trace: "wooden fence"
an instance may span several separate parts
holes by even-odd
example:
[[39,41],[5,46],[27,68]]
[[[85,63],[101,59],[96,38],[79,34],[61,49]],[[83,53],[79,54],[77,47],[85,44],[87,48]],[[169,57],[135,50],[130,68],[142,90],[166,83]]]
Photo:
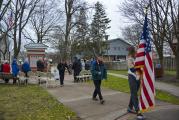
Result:
[[[169,57],[165,57],[164,60],[164,69],[167,70],[176,70],[176,62],[175,58]],[[160,59],[155,59],[154,62],[155,67],[156,65],[156,64],[160,63],[159,60]]]
[[105,62],[105,66],[106,64],[107,69],[112,70],[127,70],[127,65],[125,61],[123,62]]

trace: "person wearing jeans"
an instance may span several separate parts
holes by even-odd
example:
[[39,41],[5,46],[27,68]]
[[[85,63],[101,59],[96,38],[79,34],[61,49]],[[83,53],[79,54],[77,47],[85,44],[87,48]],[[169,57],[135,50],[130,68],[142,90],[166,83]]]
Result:
[[94,83],[95,89],[93,93],[92,100],[97,101],[99,100],[96,98],[98,94],[100,101],[100,103],[103,104],[105,102],[101,93],[101,83],[103,79],[107,79],[107,71],[105,66],[103,62],[101,57],[96,57],[98,58],[94,61],[93,61],[91,70],[93,83]]
[[[139,104],[137,92],[138,92],[140,85],[140,80],[137,79],[136,70],[138,70],[134,68],[135,51],[135,50],[136,49],[132,48],[129,50],[127,62],[128,66],[128,79],[130,91],[130,99],[127,111],[130,113],[136,113],[137,115],[137,119],[139,120],[143,120],[144,118],[142,114],[140,113],[139,108]],[[134,111],[133,109],[134,106]]]

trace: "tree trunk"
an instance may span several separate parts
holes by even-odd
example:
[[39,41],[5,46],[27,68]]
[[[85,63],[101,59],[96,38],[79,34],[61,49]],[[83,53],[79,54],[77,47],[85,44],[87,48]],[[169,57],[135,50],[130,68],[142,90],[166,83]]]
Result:
[[163,56],[164,55],[160,56],[160,60],[159,58],[161,66],[162,76],[164,75],[164,65],[163,60]]
[[[178,79],[177,81],[179,81],[179,66],[179,62],[178,63],[177,61],[179,61],[179,54],[178,53],[176,57],[176,78]],[[179,53],[179,48],[178,50],[179,46],[178,44],[177,48],[177,52]]]
[[[179,53],[179,3],[178,5],[178,9],[177,22],[177,28],[176,32],[177,30],[176,35],[177,41],[176,50],[177,52],[175,53]],[[179,82],[179,54],[176,54],[176,77],[178,80]]]
[[[176,77],[178,80],[179,82],[179,54],[176,54]],[[179,39],[176,47],[176,53],[179,53]]]
[[0,0],[0,10],[2,5],[3,1],[4,0]]

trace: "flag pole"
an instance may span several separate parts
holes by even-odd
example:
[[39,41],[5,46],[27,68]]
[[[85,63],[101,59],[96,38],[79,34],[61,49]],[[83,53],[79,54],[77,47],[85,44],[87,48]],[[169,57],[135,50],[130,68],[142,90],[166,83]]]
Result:
[[[140,73],[139,81],[140,81],[140,86],[139,86],[138,95],[141,96],[142,83],[143,84],[143,74],[144,74],[143,68],[144,66],[136,67],[137,68],[140,69],[141,73],[139,72]],[[145,8],[144,8],[144,14],[145,14],[145,17],[144,18],[147,16],[147,13],[148,13],[149,4],[147,6],[145,6]],[[143,113],[144,111],[142,110],[139,111]],[[140,98],[139,98],[139,101],[140,101]],[[145,19],[144,20],[145,21]],[[136,71],[137,72],[137,71]],[[139,107],[140,107],[140,106]],[[140,109],[140,108],[139,108]]]

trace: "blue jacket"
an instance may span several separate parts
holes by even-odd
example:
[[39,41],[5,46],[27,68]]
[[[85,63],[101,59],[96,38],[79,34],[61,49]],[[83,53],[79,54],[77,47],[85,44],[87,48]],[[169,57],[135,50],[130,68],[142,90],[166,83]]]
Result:
[[26,73],[30,71],[31,71],[31,70],[30,66],[28,62],[24,62],[22,65],[22,71]]
[[99,63],[98,65],[97,61],[93,61],[91,69],[92,76],[92,80],[100,80],[107,79],[107,71],[105,66],[104,63]]
[[19,67],[17,63],[16,59],[14,59],[11,65],[12,69],[13,76],[15,76],[16,77],[19,73]]

